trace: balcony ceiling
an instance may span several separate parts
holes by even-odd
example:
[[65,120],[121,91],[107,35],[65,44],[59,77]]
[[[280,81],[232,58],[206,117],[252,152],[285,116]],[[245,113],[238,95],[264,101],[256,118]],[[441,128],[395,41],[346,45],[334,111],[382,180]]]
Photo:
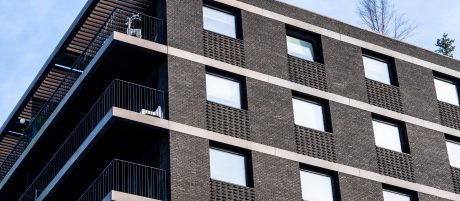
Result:
[[110,14],[115,8],[122,8],[139,12],[144,14],[150,7],[153,1],[149,0],[100,0],[97,4],[95,8],[91,13],[79,30],[67,48],[67,50],[78,54],[81,54],[88,45]]
[[[90,11],[85,11],[90,13],[83,16],[79,27],[75,27],[73,32],[74,34],[69,35],[70,41],[61,48],[65,48],[67,54],[80,55],[88,45],[97,32],[102,26],[114,8],[121,8],[141,13],[145,13],[152,5],[152,0],[99,0],[101,1],[96,1],[95,6],[89,7]],[[35,90],[31,92],[26,100],[27,103],[17,111],[16,111],[18,115],[11,120],[8,124],[17,124],[18,119],[23,119],[30,121],[37,114],[65,77],[70,69],[57,66],[52,62],[52,66],[45,70],[41,77],[43,77],[40,82],[35,83]],[[8,127],[2,133],[3,136],[0,142],[0,164],[15,146],[20,135],[11,133]],[[69,86],[65,89],[70,89],[71,85],[75,82],[76,78],[70,78]],[[54,101],[59,101],[64,97],[60,97]],[[17,128],[14,132],[20,132]]]

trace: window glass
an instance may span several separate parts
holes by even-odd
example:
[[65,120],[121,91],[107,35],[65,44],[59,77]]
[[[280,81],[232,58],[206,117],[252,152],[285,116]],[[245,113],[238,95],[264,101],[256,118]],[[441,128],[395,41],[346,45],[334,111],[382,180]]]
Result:
[[441,101],[455,105],[459,106],[459,99],[458,95],[457,86],[454,84],[450,82],[435,78],[434,81],[437,97],[438,100]]
[[207,7],[203,7],[203,21],[204,29],[224,35],[234,38],[236,38],[236,18],[235,16],[228,13],[217,10]]
[[232,153],[212,148],[210,150],[210,168],[211,178],[217,180],[235,184],[243,186],[247,186],[246,177],[246,172],[245,157],[242,155]]
[[314,51],[313,46],[311,43],[289,36],[287,36],[287,42],[288,54],[296,57],[311,61],[314,61]]
[[447,141],[447,152],[448,150],[449,159],[451,166],[458,168],[460,168],[460,143],[458,142],[451,141]]
[[390,85],[391,85],[391,81],[390,76],[388,63],[375,59],[365,56],[363,56],[363,60],[365,73],[365,77],[376,81]]
[[301,126],[310,128],[321,131],[325,131],[324,119],[323,114],[323,106],[319,104],[295,98],[293,98],[293,107],[295,124]]
[[209,74],[206,74],[206,84],[207,100],[221,104],[236,108],[241,109],[241,98],[240,83],[236,81],[229,79]]
[[402,149],[400,135],[400,128],[396,125],[389,123],[384,122],[375,120],[373,120],[373,129],[375,140],[376,146],[380,147],[399,152],[402,152]]
[[411,199],[410,195],[405,194],[391,191],[387,190],[384,189],[383,191],[384,201],[411,201]]
[[302,170],[300,173],[301,179],[302,199],[312,201],[334,201],[333,194],[332,183],[332,179],[330,176],[318,173],[307,171]]

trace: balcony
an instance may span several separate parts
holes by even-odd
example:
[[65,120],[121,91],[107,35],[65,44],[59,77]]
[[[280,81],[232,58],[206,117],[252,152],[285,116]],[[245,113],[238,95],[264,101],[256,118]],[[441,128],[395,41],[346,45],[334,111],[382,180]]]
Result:
[[[94,37],[91,39],[89,44],[82,52],[69,68],[62,80],[56,85],[55,89],[37,111],[33,112],[29,122],[26,127],[19,131],[23,133],[18,140],[16,144],[3,161],[0,166],[0,180],[3,180],[28,146],[34,139],[38,133],[43,132],[50,124],[49,119],[56,116],[56,111],[62,103],[76,82],[81,81],[81,78],[87,71],[88,66],[94,65],[101,60],[101,55],[108,52],[101,52],[102,50],[107,51],[107,46],[112,44],[108,44],[107,39],[111,36],[113,32],[118,32],[146,40],[158,43],[164,43],[163,26],[162,20],[135,12],[126,10],[119,8],[115,8],[111,13],[107,19],[103,22],[103,26],[96,32]],[[96,85],[100,85],[110,79],[109,75],[98,80]],[[120,48],[112,48],[112,54],[120,54]],[[114,76],[115,73],[109,72],[106,68],[105,74]],[[141,65],[142,62],[136,61],[131,65]],[[152,108],[149,112],[158,110],[156,108]],[[146,54],[139,54],[139,56],[147,57]],[[162,105],[161,110],[164,110],[164,105]],[[112,66],[113,64],[117,61],[112,61]],[[119,74],[124,74],[120,70]],[[94,86],[95,89],[100,86]]]
[[120,108],[160,118],[164,118],[164,110],[165,106],[164,97],[164,93],[161,91],[120,80],[114,80],[104,92],[77,126],[50,160],[41,171],[19,200],[33,200],[39,198],[48,186],[58,174],[64,172],[64,167],[77,151],[87,140],[98,125],[110,110],[114,107]]
[[119,160],[113,160],[97,178],[78,200],[81,201],[86,201],[103,200],[110,192],[115,191],[137,196],[159,200],[167,200],[166,176],[166,172],[163,170],[151,167],[123,161]]

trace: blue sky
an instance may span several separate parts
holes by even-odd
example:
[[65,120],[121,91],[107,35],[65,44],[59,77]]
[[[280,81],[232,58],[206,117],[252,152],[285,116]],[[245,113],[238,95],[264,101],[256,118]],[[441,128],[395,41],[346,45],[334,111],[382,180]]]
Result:
[[[1,23],[0,36],[0,124],[2,124],[53,50],[87,0],[0,0],[0,19]],[[430,50],[435,50],[434,44],[437,38],[445,32],[449,33],[452,38],[458,38],[460,43],[460,28],[459,24],[460,14],[460,1],[456,0],[422,1],[418,0],[410,0],[400,1],[394,0],[396,8],[400,13],[405,13],[408,18],[418,25],[417,33],[407,40],[407,42]],[[331,17],[359,27],[359,19],[356,13],[357,0],[288,0],[317,13]],[[460,59],[460,44],[455,57]]]

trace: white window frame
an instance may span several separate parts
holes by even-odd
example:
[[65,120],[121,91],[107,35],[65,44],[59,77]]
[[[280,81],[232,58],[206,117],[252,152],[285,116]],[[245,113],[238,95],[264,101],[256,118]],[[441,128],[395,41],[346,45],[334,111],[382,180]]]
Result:
[[[326,201],[334,201],[336,200],[336,195],[335,178],[334,176],[329,174],[316,171],[302,168],[300,171],[301,189],[302,199],[304,199],[305,201],[307,195],[304,194],[304,188],[306,183],[304,182],[310,182],[302,180],[302,172],[313,175],[320,176],[326,178],[328,178],[330,181],[330,185],[328,191],[330,190],[331,191],[327,193],[330,193],[329,197],[330,199]],[[325,197],[323,196],[322,196],[323,198]]]
[[[311,41],[302,39],[295,36],[289,35],[289,33],[286,37],[287,49],[288,55],[302,59],[310,61],[315,62],[316,55],[317,53],[315,49],[315,44],[312,42]],[[309,57],[303,57],[299,55],[292,54],[290,53],[289,42],[289,38],[293,38],[293,39],[297,40],[310,44],[311,48],[309,49],[311,54],[307,56],[311,56],[311,58]]]
[[[321,103],[322,102],[314,101],[296,96],[292,96],[292,103],[294,118],[294,122],[296,125],[316,130],[324,132],[327,132],[328,128],[328,118],[327,113],[328,111],[326,105]],[[296,101],[298,101],[316,106],[319,106],[321,109],[321,116],[320,123],[322,123],[321,127],[316,127],[301,123],[301,119],[296,118],[296,113],[300,112],[301,111],[296,111],[295,102]]]
[[[457,152],[453,153],[449,152],[449,148],[447,151],[448,152],[449,162],[452,167],[459,168],[460,170],[460,160],[458,161],[459,162],[455,161],[450,160],[453,158],[460,157],[460,150],[457,154]],[[452,144],[459,147],[460,149],[460,142],[455,140],[448,139],[446,142],[446,146],[449,146],[448,143]],[[459,164],[456,164],[457,162]],[[453,163],[455,162],[455,164]]]
[[[237,152],[222,148],[213,146],[212,146],[210,147],[209,148],[209,157],[210,171],[210,175],[211,179],[224,182],[229,183],[236,185],[244,186],[248,187],[250,183],[249,179],[248,164],[248,156],[245,154]],[[243,167],[244,181],[243,183],[239,183],[228,180],[227,180],[220,178],[214,178],[213,175],[213,163],[211,155],[211,150],[212,150],[240,157],[242,157],[244,161],[243,162]]]
[[[238,109],[243,109],[243,84],[240,80],[226,76],[211,72],[206,72],[206,96],[207,100],[216,103],[230,107]],[[212,94],[208,85],[209,84],[208,76],[210,76],[213,78],[221,79],[223,81],[236,83],[238,86],[238,92],[237,90],[238,96],[238,100],[226,101],[225,100],[227,99],[219,98],[219,97]]]
[[[216,33],[227,36],[233,38],[237,38],[238,36],[238,18],[236,14],[232,12],[212,6],[208,5],[203,5],[202,12],[203,10],[203,29]],[[218,12],[225,15],[233,17],[233,24],[231,28],[229,33],[216,29],[211,28],[207,28],[205,13],[207,9],[212,10],[212,12]]]
[[[390,193],[396,195],[404,196],[410,199],[409,200],[409,201],[413,201],[413,196],[410,194],[398,191],[392,190],[385,188],[383,188],[382,193],[384,197],[385,193],[385,192]],[[386,201],[392,201],[390,200],[383,200]]]
[[[395,84],[393,72],[391,64],[388,60],[382,59],[377,57],[371,56],[367,54],[363,54],[362,57],[364,69],[365,77],[368,79],[372,80],[385,84],[389,85],[393,85]],[[370,73],[373,72],[369,70],[374,67],[367,66],[366,68],[366,64],[365,60],[366,58],[377,62],[385,63],[386,65],[387,74],[388,74],[386,78],[382,79],[376,78],[372,76],[375,75]]]
[[[377,118],[373,118],[372,120],[373,128],[373,132],[376,146],[382,148],[390,150],[401,153],[406,153],[407,150],[405,142],[405,139],[403,127],[399,124]],[[375,125],[374,127],[374,122],[380,123],[381,124],[385,124],[389,126],[396,127],[398,130],[398,134],[399,148],[400,149],[394,148],[390,145],[386,145],[380,141],[379,142],[380,137],[376,132]],[[382,135],[386,135],[388,134],[384,134]]]
[[[459,106],[460,106],[459,86],[456,82],[451,80],[447,79],[437,76],[435,76],[433,80],[434,82],[437,99],[437,100],[454,105]],[[439,94],[438,87],[435,86],[437,86],[436,81],[442,82],[444,83],[453,85],[455,88],[455,94],[452,94],[453,98],[452,98],[454,102],[448,101],[441,97],[442,95]]]

